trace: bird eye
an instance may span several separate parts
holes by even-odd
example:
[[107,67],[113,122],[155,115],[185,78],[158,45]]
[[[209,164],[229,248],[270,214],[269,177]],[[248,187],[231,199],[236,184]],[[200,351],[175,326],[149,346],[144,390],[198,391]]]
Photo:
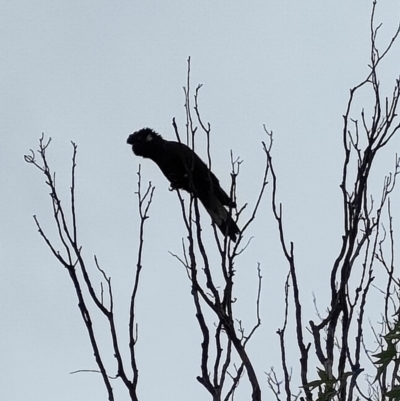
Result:
[[146,138],[146,140],[147,142],[152,140],[153,138],[154,137],[150,134],[148,134]]

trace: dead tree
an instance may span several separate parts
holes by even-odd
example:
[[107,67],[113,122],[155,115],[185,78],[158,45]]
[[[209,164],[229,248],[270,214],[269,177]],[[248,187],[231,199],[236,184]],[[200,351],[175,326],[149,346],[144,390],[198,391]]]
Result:
[[[204,245],[199,206],[196,198],[192,196],[188,199],[178,192],[178,196],[182,210],[182,214],[188,234],[186,241],[182,239],[183,256],[174,255],[184,266],[191,284],[191,292],[196,311],[196,316],[203,340],[201,346],[201,374],[196,379],[209,391],[213,401],[228,400],[232,399],[242,377],[245,372],[252,390],[250,398],[254,401],[261,401],[261,388],[259,379],[247,350],[246,346],[261,323],[260,314],[261,272],[259,266],[255,269],[258,279],[258,289],[255,308],[255,325],[246,331],[239,318],[235,316],[232,306],[235,301],[234,288],[235,263],[238,255],[244,251],[248,244],[242,245],[244,232],[254,220],[267,184],[268,164],[266,164],[258,198],[252,210],[250,219],[244,224],[235,244],[225,237],[221,242],[214,225],[214,234],[219,256],[214,259]],[[190,81],[190,59],[189,57],[187,84],[185,88],[186,132],[186,143],[192,147],[198,139],[206,142],[208,165],[211,169],[210,142],[211,125],[203,122],[199,109],[198,99],[201,85],[195,89],[193,110],[191,104]],[[236,200],[236,180],[240,169],[241,161],[234,158],[231,152],[231,199]],[[238,208],[230,208],[229,213],[236,214],[236,222],[247,205]],[[176,121],[172,120],[177,138],[181,141]],[[207,311],[212,311],[215,321],[206,318]],[[222,274],[222,282],[218,282],[216,271]]]
[[[242,229],[235,244],[225,237],[221,242],[214,225],[214,237],[218,252],[216,257],[212,257],[203,240],[201,215],[197,199],[177,191],[177,196],[182,208],[182,215],[187,229],[186,240],[182,240],[183,256],[173,255],[184,265],[190,284],[188,288],[192,295],[196,313],[196,317],[203,340],[201,344],[200,373],[197,379],[210,395],[213,401],[227,401],[233,398],[244,374],[248,377],[252,401],[261,401],[261,388],[258,376],[246,347],[254,333],[261,324],[260,315],[261,273],[259,266],[254,266],[253,274],[258,283],[254,313],[254,325],[249,329],[243,327],[240,318],[234,315],[233,306],[238,296],[234,291],[235,264],[237,256],[245,250],[248,244],[242,245],[245,231],[254,220],[267,184],[268,164],[266,164],[264,176],[260,185],[259,195],[248,221],[241,223]],[[120,379],[126,388],[131,400],[138,401],[137,390],[139,374],[136,357],[137,337],[137,326],[135,316],[136,297],[138,293],[144,248],[144,229],[155,189],[150,183],[145,190],[142,186],[140,165],[138,175],[138,211],[140,218],[138,251],[130,304],[129,331],[129,344],[120,344],[115,323],[113,291],[110,278],[94,256],[94,264],[101,276],[100,291],[95,290],[94,279],[81,252],[82,246],[78,239],[75,190],[77,145],[72,142],[73,150],[69,209],[61,200],[57,190],[55,175],[49,165],[47,153],[51,140],[46,141],[42,134],[38,151],[25,156],[25,160],[36,167],[45,177],[50,193],[53,216],[61,246],[55,246],[56,240],[48,236],[35,215],[34,217],[39,233],[57,260],[68,272],[77,296],[79,309],[88,333],[98,367],[108,393],[109,400],[114,401],[114,393],[110,378]],[[196,88],[193,108],[191,107],[190,78],[190,62],[189,58],[185,100],[187,144],[192,146],[202,133],[201,139],[206,141],[208,152],[208,163],[211,168],[210,143],[211,124],[204,124],[199,112],[198,99],[200,85]],[[104,361],[93,324],[93,307],[97,309],[108,323],[113,353],[117,363],[117,371],[113,371]],[[236,200],[236,180],[242,162],[231,155],[232,175],[231,198]],[[247,205],[239,209],[230,207],[229,213],[235,214],[236,222]],[[179,141],[178,127],[174,118],[173,125]],[[124,357],[129,354],[129,368],[124,362]],[[217,275],[222,277],[222,283],[218,281]],[[194,118],[200,128],[199,133]]]
[[[397,114],[400,91],[400,81],[396,78],[391,95],[383,95],[379,78],[380,67],[388,56],[400,32],[400,24],[383,52],[377,48],[377,38],[381,25],[375,25],[376,4],[374,0],[370,23],[370,71],[367,77],[350,90],[350,95],[343,119],[344,123],[342,136],[344,155],[341,189],[343,204],[343,231],[341,248],[332,266],[329,284],[331,299],[326,315],[321,317],[319,322],[310,321],[309,326],[304,322],[298,276],[294,255],[294,244],[285,238],[282,220],[282,206],[277,199],[277,174],[274,168],[270,149],[264,144],[265,153],[271,170],[273,191],[272,198],[272,209],[279,228],[282,249],[288,263],[289,271],[285,289],[286,310],[283,327],[278,331],[281,347],[285,394],[286,400],[297,399],[299,391],[293,391],[286,353],[287,322],[290,317],[289,310],[293,308],[299,357],[299,366],[302,397],[307,400],[336,400],[371,399],[398,398],[400,391],[398,383],[399,363],[397,345],[399,341],[399,308],[398,303],[399,283],[394,272],[394,241],[390,199],[400,168],[400,159],[396,153],[393,171],[383,178],[383,188],[379,199],[369,191],[372,173],[378,155],[399,131],[400,123]],[[382,292],[385,303],[381,330],[374,331],[381,352],[374,354],[364,344],[365,332],[371,329],[366,321],[366,310],[377,271],[382,275],[382,265],[387,276],[386,285]],[[362,91],[369,90],[374,100],[371,114],[357,110],[356,99]],[[279,400],[275,372],[270,372],[268,376],[270,386]],[[360,374],[371,372],[373,378],[366,387],[365,380]],[[315,370],[310,361],[310,352],[320,364]],[[389,240],[389,251],[384,251],[385,242]],[[289,292],[293,298],[293,305],[289,305]],[[266,130],[271,143],[273,134]],[[385,213],[389,227],[385,227]]]
[[[90,340],[98,370],[101,375],[108,394],[109,401],[115,401],[111,379],[120,379],[125,387],[132,401],[137,401],[138,368],[136,358],[137,324],[135,318],[135,308],[142,267],[143,241],[144,228],[153,196],[154,188],[150,183],[146,189],[142,188],[140,168],[138,174],[138,212],[140,217],[139,234],[139,241],[136,265],[130,302],[129,329],[129,344],[124,349],[118,340],[114,309],[114,303],[111,279],[100,266],[96,256],[94,258],[94,264],[103,279],[99,292],[95,290],[94,279],[89,272],[88,264],[82,254],[82,247],[78,237],[75,188],[76,172],[77,144],[72,143],[73,150],[71,174],[70,199],[69,208],[64,206],[58,192],[56,182],[56,175],[50,168],[47,156],[47,151],[51,142],[51,138],[46,141],[43,134],[40,139],[37,154],[31,150],[31,154],[25,156],[25,161],[33,165],[44,175],[46,184],[50,190],[50,197],[54,222],[58,233],[59,247],[54,244],[58,241],[48,236],[35,215],[34,219],[39,233],[59,263],[67,270],[75,291],[80,312]],[[111,368],[107,367],[99,345],[93,323],[93,308],[97,309],[108,323],[110,338],[114,357],[117,363],[117,371],[111,371]],[[125,352],[129,354],[130,366],[126,366],[123,362]]]

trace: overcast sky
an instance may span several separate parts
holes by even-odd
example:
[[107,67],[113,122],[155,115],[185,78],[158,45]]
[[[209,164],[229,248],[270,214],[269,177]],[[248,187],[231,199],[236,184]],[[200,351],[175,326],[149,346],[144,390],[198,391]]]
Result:
[[[99,401],[108,398],[100,378],[97,374],[69,374],[74,370],[96,368],[67,273],[54,259],[38,235],[32,217],[35,213],[50,235],[55,235],[48,192],[40,173],[24,162],[23,155],[36,148],[42,132],[53,139],[48,152],[62,195],[68,195],[72,139],[78,146],[77,201],[79,231],[84,254],[89,262],[95,253],[104,269],[113,277],[122,332],[126,329],[127,304],[137,248],[138,219],[135,193],[138,163],[142,163],[143,179],[154,183],[156,191],[146,230],[145,265],[139,299],[138,316],[140,335],[138,350],[140,375],[139,394],[142,400],[196,400],[209,397],[194,378],[199,374],[200,340],[185,270],[167,252],[179,253],[185,232],[176,195],[168,190],[168,183],[152,163],[135,157],[125,142],[129,133],[149,125],[169,140],[175,137],[170,123],[174,116],[182,133],[185,124],[183,87],[186,81],[187,57],[192,56],[192,86],[202,83],[200,102],[203,119],[211,123],[213,169],[225,189],[229,189],[230,151],[244,160],[238,186],[238,204],[254,204],[265,164],[260,141],[265,140],[263,124],[275,132],[274,160],[279,179],[279,196],[284,205],[286,234],[294,241],[307,318],[313,318],[312,291],[325,309],[329,270],[338,251],[342,232],[340,184],[342,159],[341,131],[349,90],[368,74],[370,1],[235,1],[220,0],[186,1],[0,0],[0,130],[2,137],[0,182],[2,189],[1,205],[0,382],[4,400]],[[250,348],[261,373],[279,364],[277,329],[282,323],[283,284],[287,269],[281,255],[267,194],[256,222],[245,235],[255,237],[251,247],[237,262],[238,314],[249,327],[254,321],[254,292],[258,261],[264,275],[262,302],[263,325]],[[385,44],[399,21],[398,1],[379,1],[377,20],[384,23],[381,42]],[[384,88],[390,88],[398,73],[400,47],[398,42],[382,72]],[[396,139],[375,171],[378,182],[391,169],[400,141]],[[211,235],[206,218],[205,235]]]

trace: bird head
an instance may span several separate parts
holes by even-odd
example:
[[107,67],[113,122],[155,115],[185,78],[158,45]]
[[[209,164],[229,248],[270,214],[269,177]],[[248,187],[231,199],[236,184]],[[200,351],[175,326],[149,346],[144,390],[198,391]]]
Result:
[[132,149],[135,155],[146,157],[151,157],[154,151],[157,146],[163,143],[162,137],[153,130],[149,128],[144,128],[135,132],[128,137],[127,142],[128,144],[132,145]]

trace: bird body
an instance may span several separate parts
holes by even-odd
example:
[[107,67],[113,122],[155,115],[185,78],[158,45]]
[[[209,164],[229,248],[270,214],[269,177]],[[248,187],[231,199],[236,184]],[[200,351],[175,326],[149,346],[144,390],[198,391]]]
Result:
[[133,154],[151,159],[155,162],[171,184],[171,189],[182,189],[187,191],[200,200],[214,222],[224,235],[228,235],[235,242],[238,233],[239,229],[227,210],[224,206],[231,208],[236,206],[235,204],[221,187],[217,178],[195,152],[187,146],[178,142],[165,140],[158,134],[149,128],[144,128],[130,135],[126,143],[132,145]]

